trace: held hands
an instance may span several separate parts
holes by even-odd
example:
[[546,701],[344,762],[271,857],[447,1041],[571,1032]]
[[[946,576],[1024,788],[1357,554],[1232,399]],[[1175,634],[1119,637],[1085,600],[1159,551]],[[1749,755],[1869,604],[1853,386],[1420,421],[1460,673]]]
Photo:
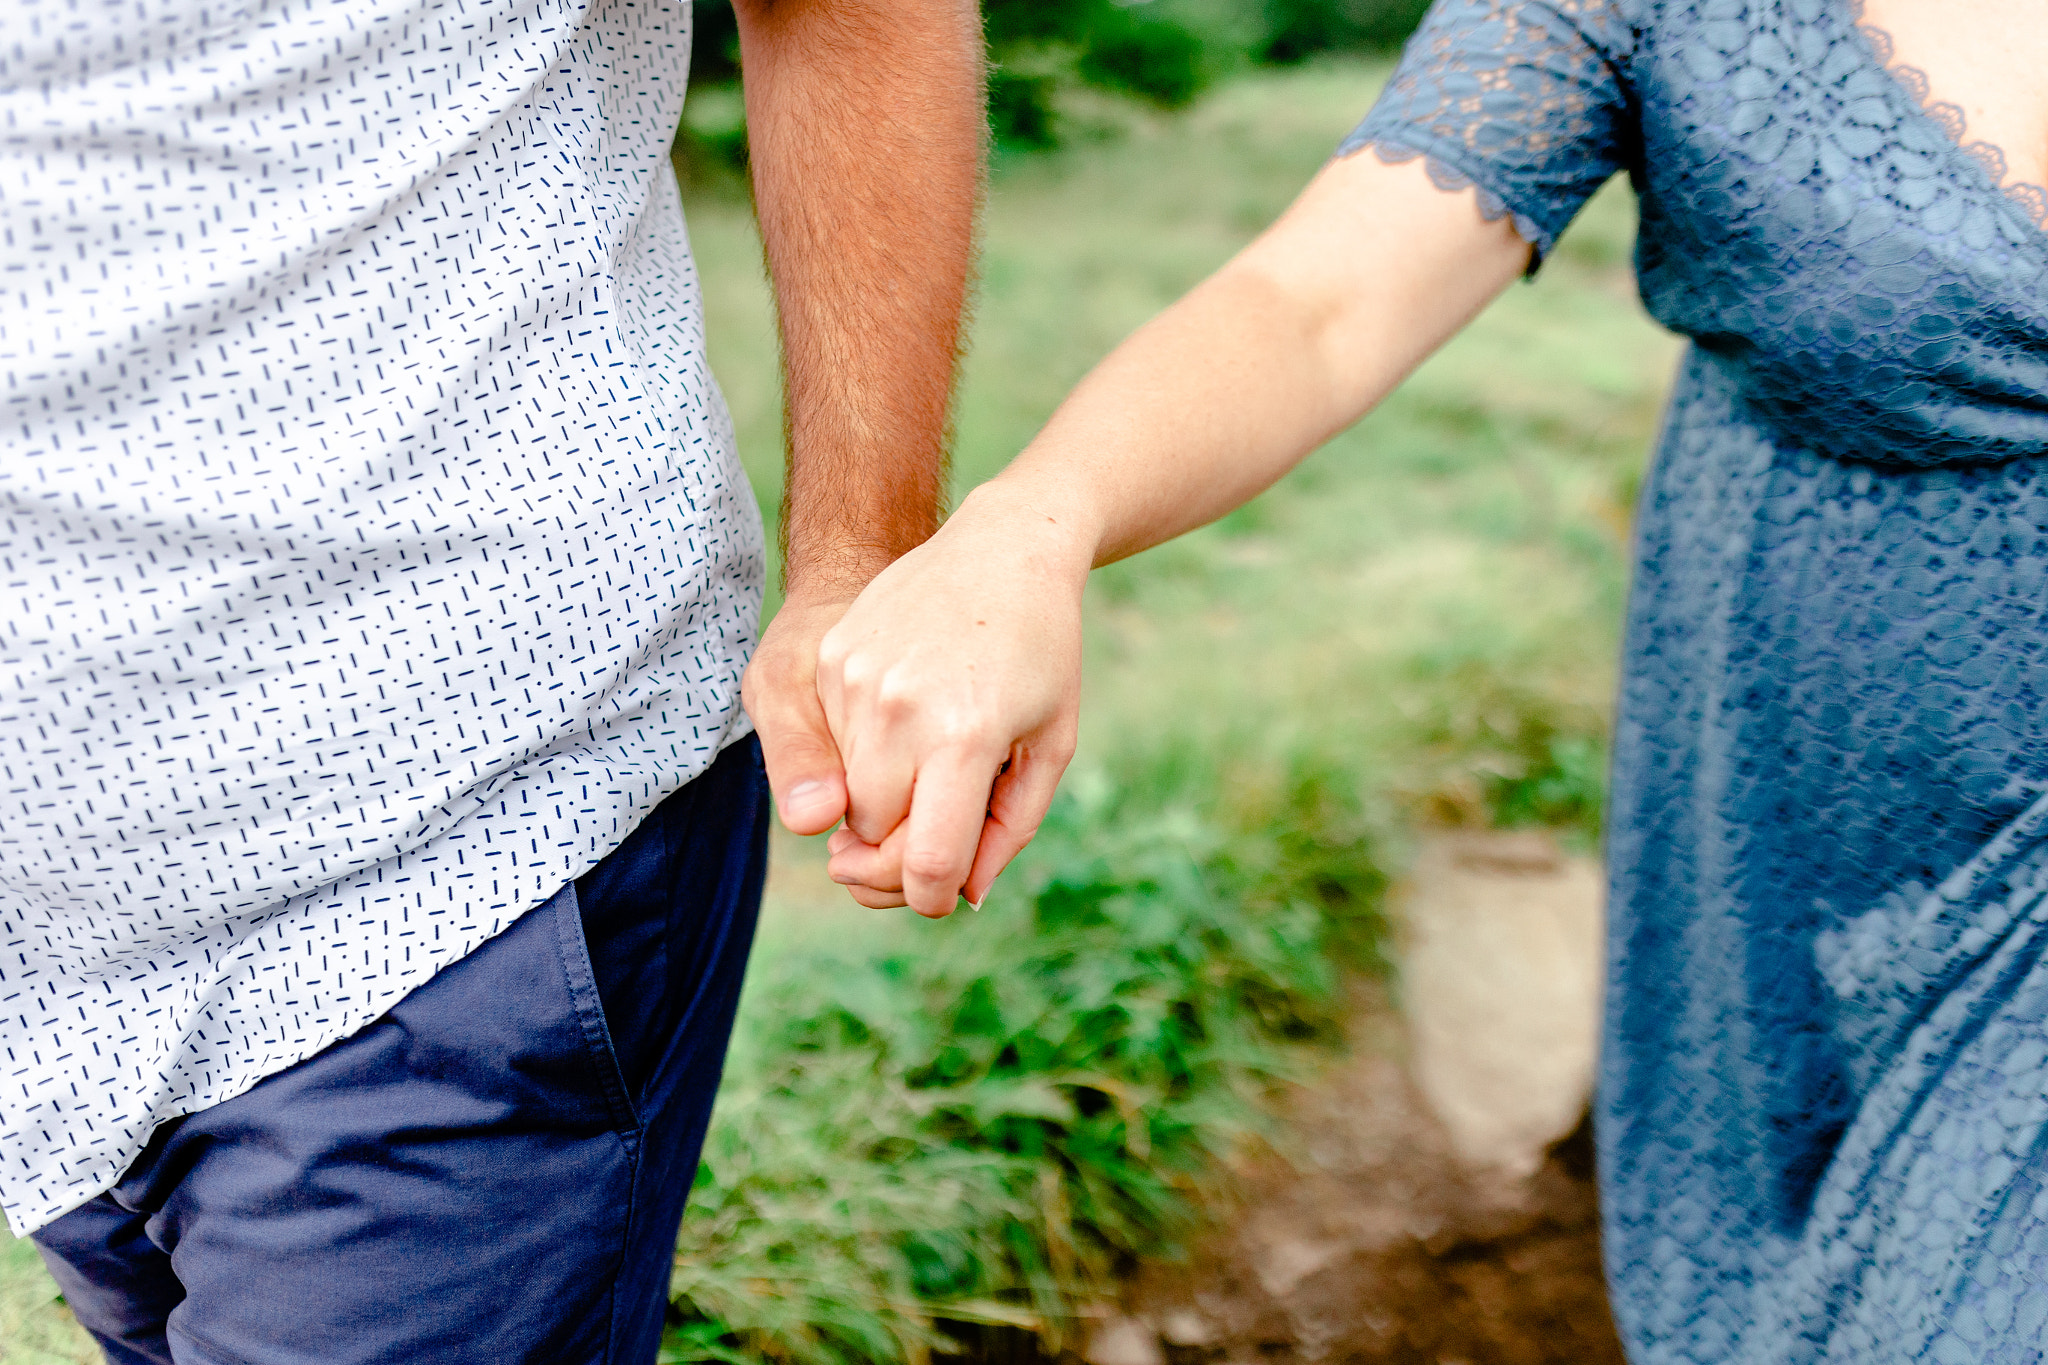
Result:
[[1081,592],[1093,551],[1076,529],[991,484],[972,495],[934,537],[881,572],[853,603],[791,603],[775,618],[746,677],[745,699],[762,737],[769,773],[785,823],[797,833],[816,833],[846,819],[831,841],[830,872],[861,904],[875,908],[908,905],[924,916],[944,917],[962,896],[978,906],[997,875],[1036,833],[1074,749],[1079,695]]

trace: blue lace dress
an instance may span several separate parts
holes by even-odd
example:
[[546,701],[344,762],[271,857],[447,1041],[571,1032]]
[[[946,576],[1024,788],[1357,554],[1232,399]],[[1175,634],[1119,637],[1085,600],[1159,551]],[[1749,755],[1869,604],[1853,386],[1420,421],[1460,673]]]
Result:
[[1626,169],[1640,194],[1639,286],[1650,313],[1690,340],[1640,507],[1609,808],[1610,962],[1598,1120],[1609,1276],[1624,1338],[1637,1365],[1920,1361],[2004,1365],[2048,1360],[2048,400],[2048,195],[2002,187],[2003,167],[1888,49],[1847,0],[1439,0],[1378,105],[1345,146],[1397,161],[1424,154],[1440,185],[1476,184],[1485,211],[1508,215],[1540,254],[1608,176]]

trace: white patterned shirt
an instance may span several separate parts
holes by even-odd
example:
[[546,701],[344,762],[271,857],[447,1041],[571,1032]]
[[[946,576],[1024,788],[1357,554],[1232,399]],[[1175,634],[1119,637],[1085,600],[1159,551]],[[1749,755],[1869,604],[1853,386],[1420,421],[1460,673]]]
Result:
[[736,689],[756,628],[763,559],[760,523],[704,353],[699,297],[668,150],[684,94],[689,6],[669,0],[0,0],[0,1201],[17,1232],[34,1229],[114,1184],[163,1119],[220,1102],[354,1031],[588,868],[745,729]]

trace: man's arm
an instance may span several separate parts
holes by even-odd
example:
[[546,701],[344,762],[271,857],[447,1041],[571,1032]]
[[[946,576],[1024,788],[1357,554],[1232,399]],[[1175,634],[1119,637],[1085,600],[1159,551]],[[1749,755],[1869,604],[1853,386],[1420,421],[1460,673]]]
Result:
[[[760,732],[768,773],[785,824],[799,833],[820,833],[846,814],[847,792],[841,761],[817,699],[816,644],[875,573],[934,532],[943,490],[945,440],[983,163],[983,41],[974,0],[736,0],[756,210],[777,299],[785,372],[788,461],[782,516],[785,604],[767,630],[745,678],[744,701]],[[877,841],[900,816],[879,805],[864,827]]]

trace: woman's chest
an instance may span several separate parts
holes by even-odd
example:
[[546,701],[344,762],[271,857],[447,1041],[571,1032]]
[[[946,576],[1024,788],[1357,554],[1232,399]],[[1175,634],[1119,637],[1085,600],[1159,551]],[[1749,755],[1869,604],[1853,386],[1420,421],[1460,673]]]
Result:
[[1890,71],[1957,143],[2003,165],[2002,184],[2048,186],[2048,57],[2048,4],[2040,0],[1842,0],[1857,13],[1859,25]]
[[1654,315],[1727,362],[1757,405],[1800,422],[1830,454],[1928,464],[2048,453],[2048,236],[2025,201],[2013,195],[1891,73],[1842,0],[1697,0],[1683,8],[1690,22],[1647,26],[1631,72],[1639,109],[1643,230],[1637,258],[1645,301]]

